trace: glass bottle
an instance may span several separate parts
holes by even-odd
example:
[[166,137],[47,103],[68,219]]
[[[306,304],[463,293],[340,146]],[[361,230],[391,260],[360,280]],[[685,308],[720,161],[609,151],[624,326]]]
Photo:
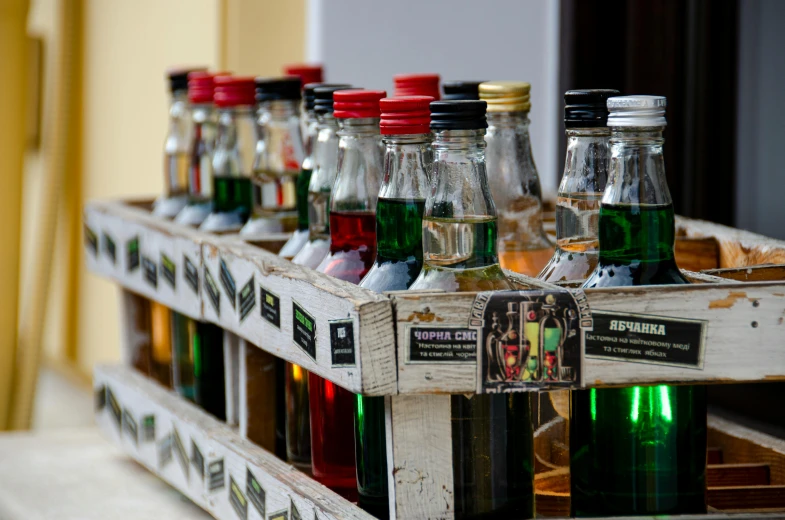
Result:
[[[572,512],[577,516],[676,514],[706,513],[706,409],[705,386],[658,386],[592,389],[572,392],[570,433]],[[584,288],[688,283],[674,261],[675,228],[673,207],[665,176],[662,133],[665,126],[665,98],[657,96],[627,96],[608,99],[611,152],[610,175],[601,204],[599,220],[599,261],[595,270],[584,284]]]
[[499,254],[501,267],[530,276],[537,276],[555,251],[542,226],[542,203],[539,179],[531,150],[528,115],[531,105],[529,99],[530,84],[524,82],[504,81],[482,83],[479,88],[480,98],[488,102],[487,160],[491,190],[499,215]]
[[293,263],[311,268],[317,268],[329,251],[330,241],[329,215],[330,197],[337,173],[338,165],[338,122],[333,116],[333,92],[352,88],[345,84],[326,85],[314,88],[314,103],[317,120],[317,135],[313,151],[313,171],[308,189],[309,241],[293,259]]
[[427,96],[436,100],[440,100],[440,90],[439,86],[440,78],[439,74],[427,73],[422,74],[399,74],[394,76],[394,97],[415,96]]
[[[306,95],[306,88],[309,84],[313,86],[324,82],[323,76],[324,76],[322,64],[306,64],[296,63],[294,64],[288,64],[283,67],[283,73],[287,76],[295,76],[299,78],[302,86],[303,96]],[[301,108],[301,119],[300,126],[304,141],[305,142],[308,131],[308,121],[305,96]],[[313,93],[311,89],[311,97]]]
[[170,219],[174,218],[185,206],[188,201],[188,169],[192,128],[192,123],[188,98],[188,76],[189,72],[205,70],[203,68],[170,70],[168,73],[171,95],[169,110],[169,125],[164,148],[164,189],[163,196],[156,200],[153,206],[153,214]]
[[[422,223],[425,201],[430,190],[430,175],[433,161],[432,138],[429,127],[430,115],[429,104],[434,98],[427,96],[384,98],[380,102],[381,117],[380,128],[386,147],[384,159],[384,175],[377,202],[376,217],[377,256],[373,265],[359,285],[377,292],[407,289],[419,274],[422,266]],[[357,395],[355,409],[355,439],[359,506],[378,518],[383,519],[389,518],[384,398]]]
[[213,170],[213,211],[200,226],[200,230],[217,233],[237,233],[249,217],[253,202],[252,178],[256,139],[256,123],[254,119],[255,91],[254,77],[218,76],[214,78],[214,102],[218,111],[218,126],[212,164]]
[[279,252],[280,256],[291,260],[308,243],[309,235],[308,191],[313,169],[313,148],[318,134],[318,123],[315,112],[314,90],[321,83],[310,83],[303,88],[304,108],[303,126],[304,130],[303,141],[304,157],[296,186],[297,228],[292,236]]
[[484,81],[448,81],[443,83],[442,88],[444,92],[443,100],[479,100],[479,85]]
[[256,95],[259,105],[257,128],[257,142],[254,163],[254,205],[251,218],[241,231],[241,235],[256,235],[269,233],[293,231],[297,225],[296,202],[296,185],[304,155],[300,124],[300,81],[298,77],[286,77],[282,78],[256,78]]
[[599,243],[597,233],[600,201],[605,188],[610,157],[610,130],[607,126],[607,98],[619,95],[617,90],[573,90],[565,93],[565,123],[567,139],[567,148],[564,173],[558,191],[556,211],[556,226],[557,244],[555,254],[539,275],[540,279],[551,282],[573,280],[585,280],[593,271],[597,263]]
[[[496,211],[488,184],[485,161],[486,102],[463,100],[431,102],[431,127],[435,135],[434,144],[433,189],[426,202],[423,230],[424,266],[410,290],[441,289],[452,292],[514,289],[500,267],[497,252]],[[514,518],[533,518],[533,451],[530,407],[528,395],[524,393],[510,394],[452,395],[451,403],[455,519]]]
[[[338,126],[333,116],[333,91],[349,88],[348,85],[325,85],[306,86],[305,92],[306,102],[314,104],[314,110],[318,118],[313,151],[313,172],[309,186],[314,186],[314,192],[309,194],[308,210],[309,214],[309,240],[291,262],[313,268],[317,267],[329,250],[329,234],[328,219],[329,193],[337,173],[338,138],[337,134]],[[304,471],[311,471],[311,437],[308,381],[309,373],[298,365],[286,363],[285,386],[286,411],[285,415],[287,460]]]
[[[385,91],[357,90],[341,90],[334,93],[334,117],[343,121],[340,133],[338,171],[330,201],[330,251],[317,270],[340,279],[357,284],[371,267],[376,255],[375,209],[383,170],[384,152],[379,129],[379,100],[385,96]],[[353,436],[353,418],[356,396],[350,392],[310,372],[309,376],[312,464],[314,478],[349,499],[357,499],[357,485]]]

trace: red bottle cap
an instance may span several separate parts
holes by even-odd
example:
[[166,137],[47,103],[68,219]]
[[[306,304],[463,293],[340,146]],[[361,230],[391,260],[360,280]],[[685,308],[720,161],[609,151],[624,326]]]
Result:
[[334,92],[333,97],[334,117],[346,119],[353,118],[380,118],[379,100],[386,97],[386,92],[381,90],[374,90],[354,89],[352,90],[342,90]]
[[431,96],[436,100],[440,100],[440,91],[439,86],[440,76],[437,74],[401,74],[393,76],[395,89],[394,94],[395,97],[409,96]]
[[284,75],[297,76],[301,79],[301,86],[311,83],[323,83],[323,66],[314,64],[312,65],[306,64],[290,64],[283,67]]
[[251,106],[255,104],[255,78],[248,76],[228,76],[217,76],[213,78],[214,84],[214,94],[213,99],[216,106],[221,107],[228,107],[249,105]]
[[380,123],[380,130],[382,135],[399,135],[424,134],[430,132],[430,103],[435,99],[430,96],[413,96],[397,97],[380,99],[381,118]]
[[217,72],[195,71],[188,74],[188,95],[189,101],[193,104],[209,104],[213,102],[214,88],[214,78],[217,76],[225,76],[230,74],[227,72]]

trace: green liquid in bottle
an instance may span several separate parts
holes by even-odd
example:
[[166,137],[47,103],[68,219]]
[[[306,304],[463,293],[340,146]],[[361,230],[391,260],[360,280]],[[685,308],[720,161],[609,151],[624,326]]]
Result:
[[[662,386],[594,389],[571,392],[571,421],[570,422],[572,513],[577,516],[705,513],[706,431],[706,406],[705,387],[699,386]],[[673,254],[675,231],[672,205],[642,205],[605,205],[601,206],[599,229],[600,251],[598,268],[586,282],[584,288],[599,287],[688,283],[678,269]]]
[[224,177],[214,176],[214,210],[216,213],[233,212],[239,212],[242,216],[244,222],[247,219],[253,206],[253,189],[251,179],[244,177]]
[[312,171],[309,169],[302,169],[300,174],[297,179],[296,186],[296,200],[298,219],[298,225],[297,229],[301,231],[307,231],[309,228],[308,192]]

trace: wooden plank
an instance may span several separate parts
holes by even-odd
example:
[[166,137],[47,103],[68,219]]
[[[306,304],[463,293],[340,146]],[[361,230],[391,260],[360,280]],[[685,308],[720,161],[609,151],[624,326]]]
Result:
[[709,447],[707,451],[707,464],[723,464],[723,453],[722,448],[714,447]]
[[[96,411],[96,421],[103,433],[129,455],[219,520],[236,520],[239,512],[243,518],[270,518],[274,512],[285,511],[289,519],[295,507],[300,517],[336,520],[373,520],[372,516],[264,450],[243,439],[233,430],[184,400],[130,369],[117,366],[100,366],[94,372],[94,387],[100,403],[105,404]],[[251,493],[254,478],[264,493],[264,501],[256,501],[252,496],[260,497],[260,493]],[[120,410],[120,421],[116,420],[112,403]],[[261,514],[256,504],[263,504],[266,514]]]
[[725,279],[734,280],[745,282],[770,281],[785,281],[785,263],[778,265],[765,265],[748,267],[734,268],[715,269],[703,271],[703,274],[709,275]]
[[685,270],[682,269],[681,271],[683,275],[687,278],[689,282],[694,284],[715,283],[732,283],[736,280],[730,280],[709,274],[707,275],[708,271],[704,272],[697,272]]
[[240,392],[239,431],[241,436],[251,441],[270,452],[275,454],[276,434],[276,377],[275,368],[276,360],[275,356],[260,349],[244,340],[240,340],[240,357],[239,385]]
[[388,445],[392,444],[392,463],[388,462],[394,486],[395,507],[396,519],[405,520],[438,518],[447,520],[454,518],[451,412],[450,395],[422,396],[395,396],[391,398],[391,416],[392,434],[388,440]]
[[744,463],[742,464],[707,464],[707,486],[710,488],[717,487],[770,485],[770,472],[768,464],[754,463]]
[[770,485],[766,486],[740,486],[707,488],[707,504],[714,508],[739,510],[746,509],[774,509],[785,508],[785,485]]
[[785,440],[780,439],[741,425],[729,420],[710,414],[708,420],[708,444],[722,449],[724,462],[730,464],[758,463],[768,465],[770,473],[770,482],[774,485],[785,485]]
[[717,240],[713,237],[677,237],[675,242],[674,251],[677,264],[682,270],[698,271],[716,268],[720,266],[720,249]]
[[676,221],[677,237],[696,238],[716,238],[719,248],[719,268],[744,267],[765,264],[785,264],[785,241],[773,239],[758,234],[732,228],[700,220],[695,220],[677,216]]

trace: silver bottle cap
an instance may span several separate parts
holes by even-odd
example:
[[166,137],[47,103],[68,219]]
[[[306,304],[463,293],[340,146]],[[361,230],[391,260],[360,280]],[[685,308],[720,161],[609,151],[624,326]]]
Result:
[[608,127],[648,127],[663,126],[667,125],[665,117],[666,98],[662,96],[634,95],[607,98],[607,107],[609,111],[608,122]]

